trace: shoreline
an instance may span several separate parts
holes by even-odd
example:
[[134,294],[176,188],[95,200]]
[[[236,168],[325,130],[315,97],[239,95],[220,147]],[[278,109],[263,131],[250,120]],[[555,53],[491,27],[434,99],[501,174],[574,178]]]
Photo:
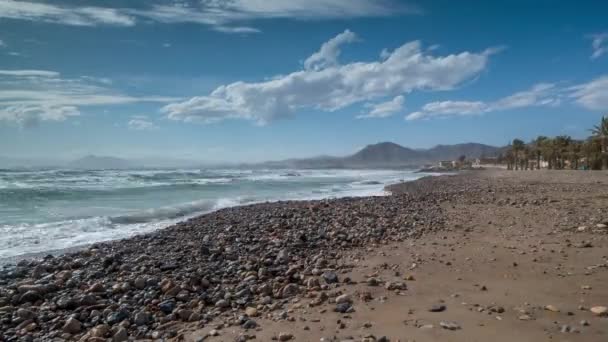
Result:
[[356,198],[387,196],[391,195],[389,188],[397,184],[417,181],[418,179],[436,176],[442,174],[427,175],[413,180],[402,180],[396,183],[388,184],[384,186],[372,195],[350,195],[337,197],[317,198],[307,198],[301,199],[297,198],[291,199],[283,199],[255,202],[242,203],[231,206],[212,209],[190,216],[186,216],[174,223],[152,231],[144,232],[121,238],[98,241],[63,248],[59,248],[36,252],[30,252],[14,256],[0,257],[0,268],[14,267],[16,263],[23,260],[38,259],[51,255],[55,257],[84,250],[97,243],[111,243],[133,238],[140,235],[153,234],[161,230],[169,229],[178,224],[194,219],[202,218],[203,216],[225,209],[243,207],[259,204],[267,204],[298,201],[298,202],[321,201],[329,199]]
[[[375,341],[367,335],[434,340],[455,340],[538,341],[560,333],[561,324],[590,341],[603,341],[608,334],[603,317],[595,317],[588,308],[605,305],[608,291],[603,284],[608,266],[608,229],[596,228],[608,221],[599,210],[607,205],[608,178],[605,173],[477,171],[448,176],[430,176],[390,186],[391,196],[263,203],[222,209],[151,233],[117,241],[93,244],[86,249],[46,260],[22,262],[9,274],[0,272],[0,327],[5,339],[30,336],[34,340],[60,339],[89,341],[174,338],[178,340],[245,341],[253,336],[264,341],[290,334],[294,341],[333,341],[355,336],[357,340]],[[428,314],[428,307],[441,302],[445,312]],[[549,304],[563,309],[557,314],[541,308]],[[50,320],[28,318],[33,309]],[[580,326],[574,320],[590,322],[590,327]]]

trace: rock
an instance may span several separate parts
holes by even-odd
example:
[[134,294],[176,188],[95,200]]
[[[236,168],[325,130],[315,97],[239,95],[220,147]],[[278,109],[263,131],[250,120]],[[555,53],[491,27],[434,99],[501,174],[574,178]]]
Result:
[[334,310],[336,312],[343,313],[347,313],[352,311],[352,307],[350,303],[346,302],[342,302],[337,304]]
[[327,271],[329,272],[324,272],[322,275],[322,277],[325,281],[327,284],[338,283],[339,281],[338,275],[336,273],[332,271]]
[[146,325],[148,324],[150,320],[150,316],[147,312],[141,311],[137,313],[136,313],[134,317],[134,322],[136,326],[141,326]]
[[127,330],[123,327],[119,327],[112,337],[112,341],[115,342],[120,342],[128,340],[128,334]]
[[596,228],[603,229],[607,228],[608,226],[607,224],[602,223],[598,223],[597,225],[596,223]]
[[588,321],[586,320],[581,320],[579,324],[582,326],[588,326],[590,325]]
[[97,282],[90,286],[85,292],[94,293],[104,292],[105,290],[103,283],[99,282]]
[[590,308],[590,312],[597,316],[603,317],[604,316],[608,316],[608,307],[604,306],[595,306]]
[[63,331],[70,334],[75,334],[80,332],[82,327],[82,326],[81,322],[74,318],[69,318],[65,323],[62,328]]
[[222,300],[218,300],[215,304],[216,307],[221,308],[226,308],[230,306],[230,304],[227,300],[221,299]]
[[21,308],[19,308],[16,313],[17,316],[26,320],[32,319],[36,317],[37,315],[35,312]]
[[115,312],[111,312],[106,318],[106,322],[110,325],[114,325],[119,323],[129,318],[129,312],[121,309],[121,310]]
[[255,329],[253,328],[257,327],[257,323],[253,320],[249,319],[244,322],[243,321],[242,327],[245,329]]
[[385,288],[390,291],[395,290],[407,290],[407,286],[405,283],[401,282],[388,282],[385,284]]
[[294,336],[290,333],[282,332],[280,334],[279,332],[278,339],[280,341],[288,341],[292,339],[293,337]]
[[560,311],[556,306],[552,305],[546,305],[544,308],[545,310],[553,312],[558,312]]
[[92,337],[105,337],[108,333],[110,329],[110,327],[109,326],[105,324],[100,324],[102,325],[98,325],[92,329],[91,330],[89,334]]
[[293,283],[289,284],[284,287],[281,292],[282,298],[288,298],[296,295],[299,291],[299,286],[296,284]]
[[176,302],[172,300],[167,300],[158,304],[159,309],[163,312],[163,313],[168,314],[172,313],[176,306]]
[[446,306],[442,304],[434,304],[436,305],[432,305],[429,309],[430,312],[442,312],[446,310]]
[[20,296],[19,301],[20,303],[24,303],[28,302],[33,303],[37,301],[42,299],[42,297],[38,292],[34,291],[27,291],[27,292]]
[[340,304],[341,303],[352,303],[352,297],[348,294],[344,294],[339,296],[335,298],[336,303]]
[[139,277],[135,279],[134,283],[134,287],[141,290],[141,289],[145,289],[147,284],[146,279],[142,277]]
[[372,277],[367,279],[367,285],[370,286],[378,286],[379,282],[376,278]]
[[461,329],[460,325],[458,323],[451,321],[441,321],[440,324],[441,327],[448,330],[457,330]]
[[562,325],[560,329],[561,333],[566,333],[570,332],[571,329],[569,325]]
[[254,317],[258,316],[258,310],[256,308],[252,307],[248,307],[245,309],[245,313],[250,317]]

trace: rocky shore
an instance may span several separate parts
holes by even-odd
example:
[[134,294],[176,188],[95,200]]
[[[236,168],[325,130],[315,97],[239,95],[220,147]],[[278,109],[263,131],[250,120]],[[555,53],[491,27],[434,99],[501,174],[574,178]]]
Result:
[[[485,275],[486,280],[475,287],[489,303],[465,308],[504,319],[514,315],[513,321],[542,320],[547,311],[555,314],[552,321],[582,315],[579,324],[564,324],[527,335],[531,340],[557,333],[577,333],[591,341],[606,338],[608,294],[605,285],[608,251],[606,237],[608,180],[605,172],[589,175],[514,173],[484,171],[452,176],[429,177],[389,187],[392,196],[269,203],[220,210],[156,232],[124,240],[96,244],[75,253],[18,262],[17,266],[0,271],[0,341],[66,341],[187,340],[244,341],[248,340],[351,341],[407,341],[402,337],[422,335],[422,340],[442,339],[439,334],[451,332],[465,341],[474,332],[465,313],[425,323],[427,315],[441,315],[455,311],[446,298],[459,298],[454,279]],[[488,300],[487,295],[499,287],[491,279],[506,281],[504,275],[516,267],[519,273],[528,266],[526,256],[533,267],[543,264],[544,273],[561,277],[587,277],[585,284],[576,285],[593,299],[567,311],[558,303],[537,303],[539,312],[533,304],[513,303],[514,299]],[[496,275],[497,259],[508,264]],[[576,261],[575,272],[567,268],[573,254]],[[497,239],[488,246],[478,244],[490,238]],[[559,245],[549,248],[544,245],[549,239]],[[372,321],[383,316],[387,326]],[[544,226],[536,229],[534,222],[540,219]],[[538,289],[533,285],[526,285],[531,294]],[[580,302],[579,293],[567,292]],[[415,318],[417,310],[427,312]],[[432,291],[432,301],[424,291]],[[555,295],[563,293],[556,286]]]

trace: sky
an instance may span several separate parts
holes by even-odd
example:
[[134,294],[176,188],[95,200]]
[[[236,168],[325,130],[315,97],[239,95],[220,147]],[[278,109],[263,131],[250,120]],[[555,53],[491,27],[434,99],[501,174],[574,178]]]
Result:
[[347,155],[373,142],[392,141],[412,148],[427,148],[439,144],[474,142],[503,146],[516,137],[529,140],[539,135],[567,135],[582,139],[608,110],[608,2],[601,0],[424,1],[372,0],[240,0],[24,1],[0,0],[0,156],[19,158],[71,159],[91,154],[135,158],[171,158],[204,161],[258,161],[321,155]]

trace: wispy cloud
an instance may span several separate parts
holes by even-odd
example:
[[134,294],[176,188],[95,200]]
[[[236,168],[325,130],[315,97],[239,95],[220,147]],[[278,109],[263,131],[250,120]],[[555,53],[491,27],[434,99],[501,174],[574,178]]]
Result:
[[[229,119],[247,119],[262,124],[278,119],[290,117],[303,108],[310,108],[330,112],[344,108],[352,104],[405,94],[418,90],[448,90],[476,77],[486,66],[490,56],[495,51],[491,49],[477,53],[465,52],[443,56],[434,56],[423,50],[420,42],[414,41],[405,44],[390,52],[380,61],[341,64],[331,58],[340,54],[334,46],[331,54],[316,53],[312,56],[325,56],[316,60],[318,68],[299,70],[286,75],[277,76],[269,80],[255,83],[237,82],[220,86],[209,94],[191,98],[186,101],[169,104],[162,109],[171,119],[209,123]],[[327,63],[329,55],[332,63]]]
[[608,52],[608,32],[590,35],[592,41],[592,52],[591,59],[596,59],[600,57]]
[[58,72],[45,70],[0,70],[0,121],[13,122],[23,126],[31,126],[41,121],[62,121],[70,117],[81,115],[81,107],[105,105],[113,105],[144,102],[174,102],[177,98],[126,95],[108,88],[108,80],[103,78],[97,78],[85,76],[77,78],[62,78]]
[[406,5],[395,0],[289,0],[204,0],[193,2],[152,1],[148,7],[140,8],[114,7],[96,7],[62,6],[46,3],[27,1],[0,0],[0,18],[35,21],[68,25],[85,26],[107,25],[116,26],[134,26],[137,22],[150,21],[162,23],[192,23],[208,25],[218,32],[247,34],[260,32],[257,28],[242,24],[255,20],[264,19],[274,19],[321,20],[337,18],[374,17],[408,13],[412,14],[421,13],[420,9],[412,5]]
[[146,116],[142,115],[136,115],[138,116],[133,116],[129,122],[127,123],[127,127],[132,130],[146,131],[159,129],[159,127]]
[[560,90],[554,84],[546,83],[540,83],[535,85],[530,89],[524,91],[520,91],[492,102],[474,101],[442,101],[427,103],[418,111],[410,113],[406,116],[406,120],[410,121],[414,120],[458,116],[474,116],[494,112],[536,106],[556,106],[560,104],[563,95]]
[[570,88],[572,92],[570,97],[574,99],[576,103],[590,110],[603,111],[608,110],[608,75],[604,75],[586,83],[580,84]]
[[34,21],[80,26],[112,25],[115,26],[130,26],[135,25],[135,19],[124,11],[119,9],[100,7],[69,7],[37,2],[6,0],[0,0],[0,18]]
[[365,114],[360,115],[356,117],[360,119],[379,118],[385,118],[391,116],[399,111],[403,110],[403,107],[405,99],[401,94],[393,99],[388,101],[375,104],[368,103],[365,106],[369,111]]
[[7,46],[4,41],[0,39],[0,48],[3,48]]

